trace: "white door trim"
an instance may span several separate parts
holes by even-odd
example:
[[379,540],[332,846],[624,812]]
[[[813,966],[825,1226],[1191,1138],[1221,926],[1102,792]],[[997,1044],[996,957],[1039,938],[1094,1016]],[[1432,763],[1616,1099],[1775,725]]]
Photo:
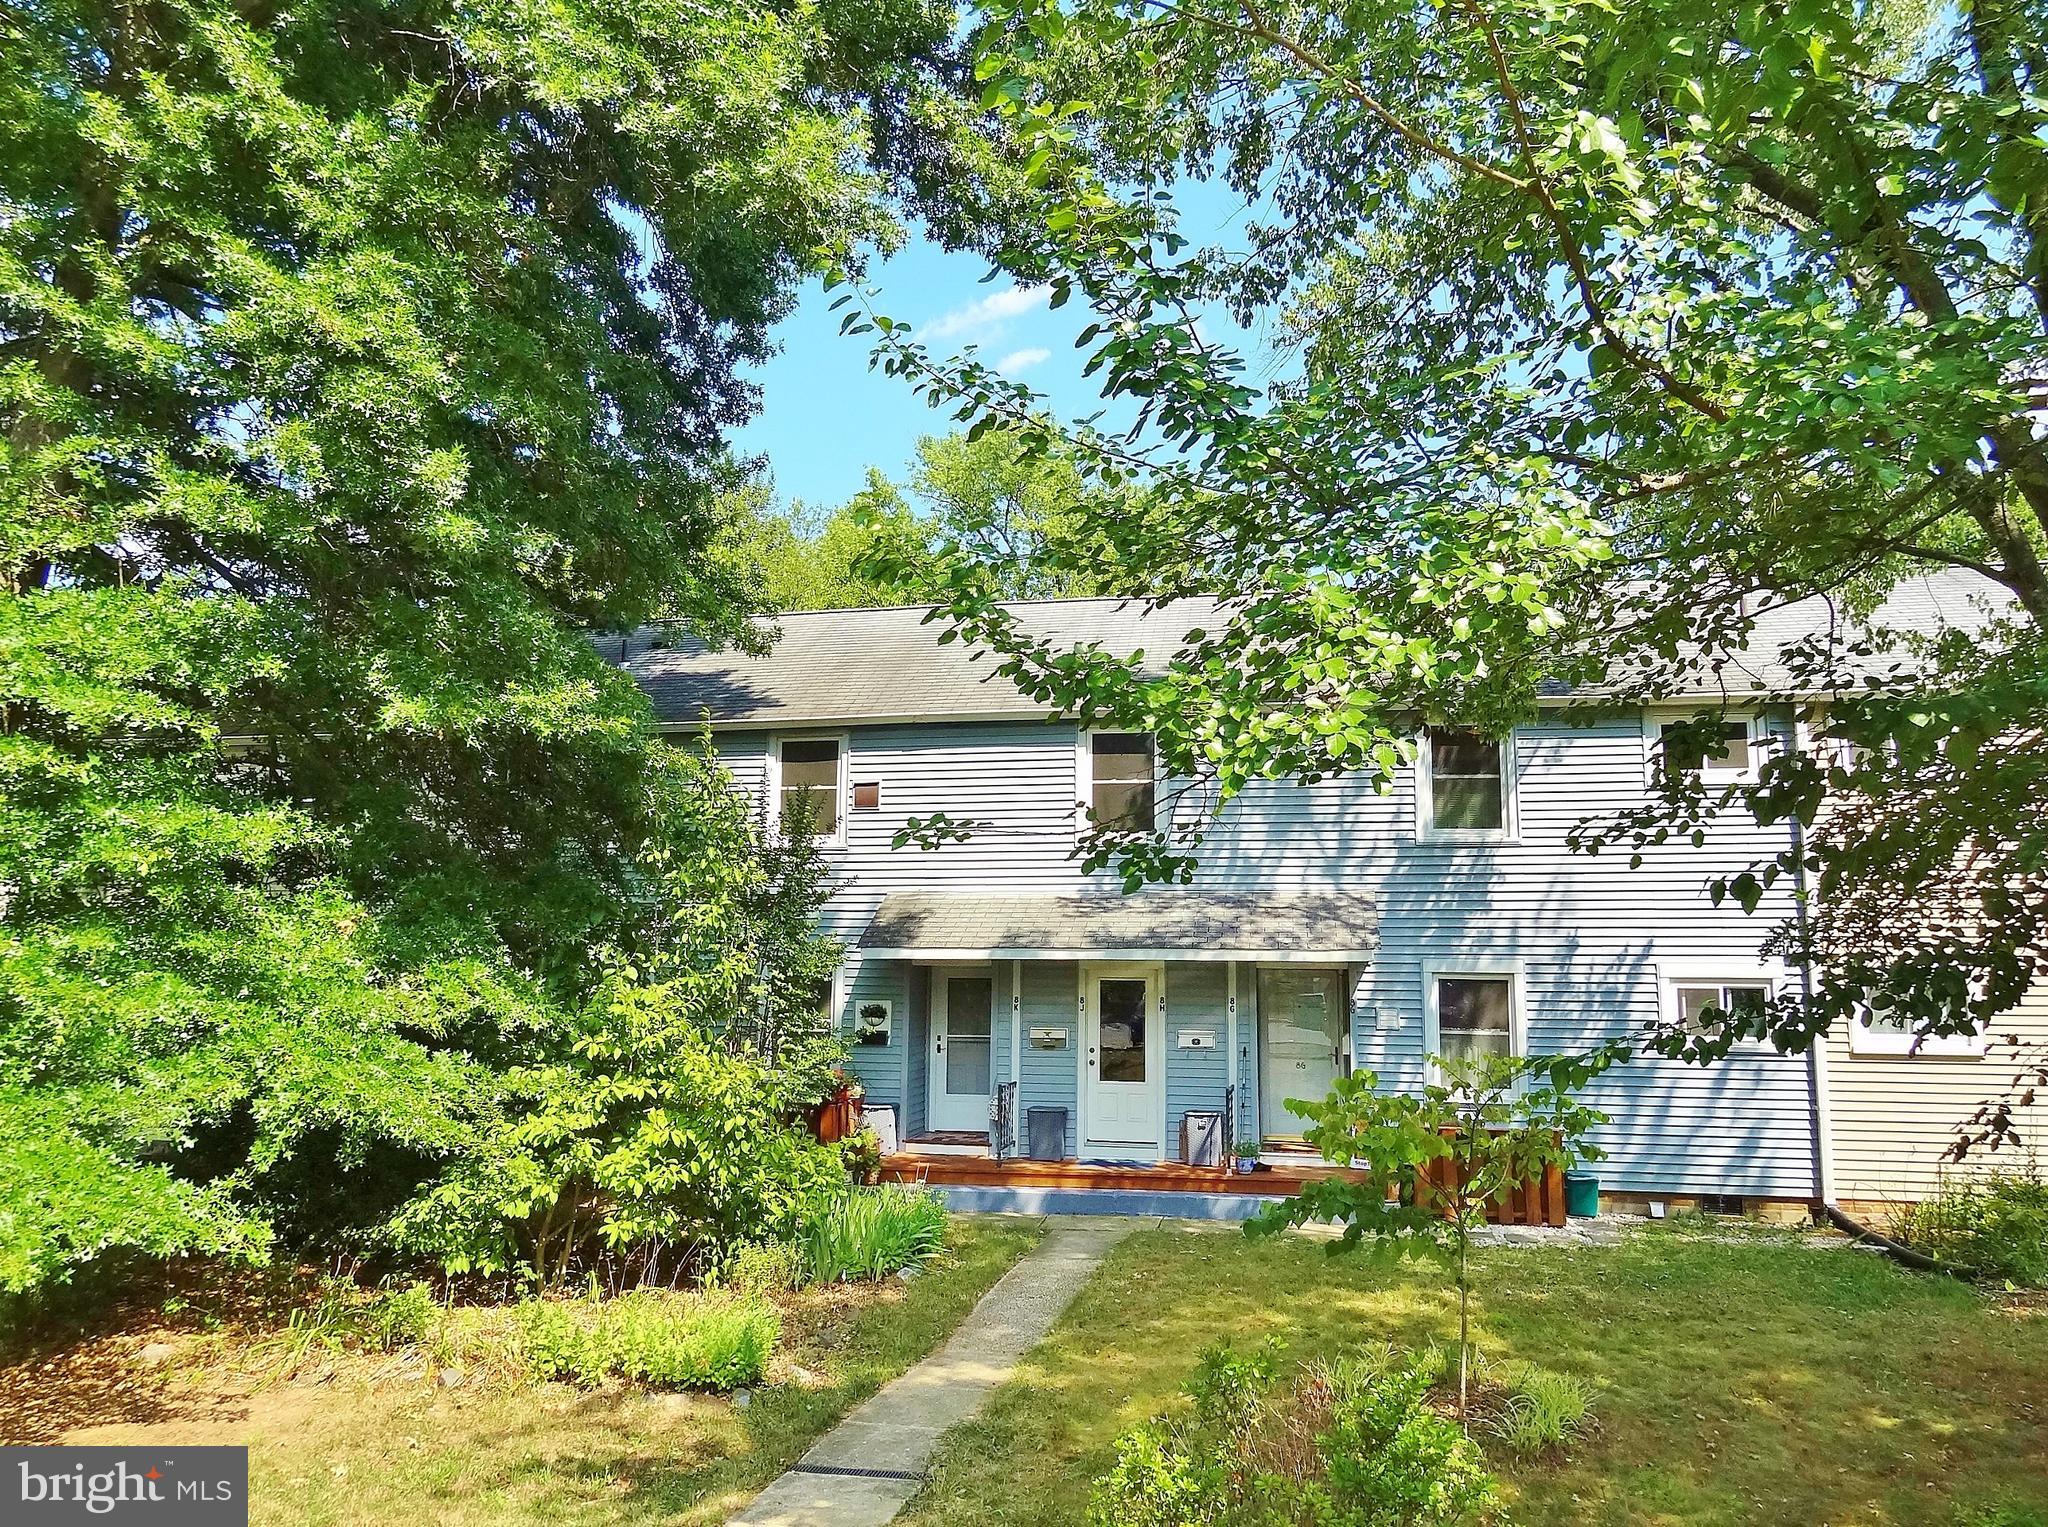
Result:
[[[1076,1047],[1077,1083],[1077,1152],[1084,1159],[1124,1159],[1154,1163],[1166,1160],[1165,965],[1156,961],[1091,961],[1080,965],[1079,1022],[1080,1042]],[[1097,1142],[1090,1138],[1091,1119],[1089,1106],[1099,1013],[1095,983],[1100,978],[1143,978],[1147,983],[1147,1079],[1152,1090],[1151,1109],[1154,1136],[1148,1142]]]
[[939,1042],[948,1035],[947,983],[950,979],[968,977],[988,980],[990,988],[990,1014],[989,1053],[991,1089],[993,1085],[996,1032],[996,978],[993,966],[961,965],[935,967],[932,972],[928,1037],[931,1047],[927,1055],[926,1131],[933,1133],[985,1130],[988,1126],[988,1095],[984,1095],[973,1117],[948,1111],[962,1096],[943,1091],[944,1056]]

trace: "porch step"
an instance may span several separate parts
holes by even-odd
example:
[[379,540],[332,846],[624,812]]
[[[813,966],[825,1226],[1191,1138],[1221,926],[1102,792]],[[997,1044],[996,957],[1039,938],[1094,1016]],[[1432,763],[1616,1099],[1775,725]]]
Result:
[[951,1211],[959,1213],[1132,1216],[1223,1221],[1245,1221],[1274,1200],[1272,1195],[1171,1190],[1141,1190],[1106,1188],[1053,1188],[953,1185],[932,1184]]

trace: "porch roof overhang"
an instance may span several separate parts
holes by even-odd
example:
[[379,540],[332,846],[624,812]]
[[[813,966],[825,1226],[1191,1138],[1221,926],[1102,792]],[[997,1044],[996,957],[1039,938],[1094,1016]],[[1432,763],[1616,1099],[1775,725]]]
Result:
[[921,961],[1046,960],[1248,961],[1308,964],[1369,963],[1377,945],[1378,908],[1372,897],[1355,893],[1253,893],[1159,890],[1126,895],[1016,895],[969,892],[899,892],[887,894],[858,942],[863,956]]

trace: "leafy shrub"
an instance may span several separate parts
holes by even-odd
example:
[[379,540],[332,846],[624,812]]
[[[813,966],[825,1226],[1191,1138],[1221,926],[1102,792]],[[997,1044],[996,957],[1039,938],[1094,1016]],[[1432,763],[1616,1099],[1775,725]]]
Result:
[[882,1151],[879,1137],[872,1128],[864,1128],[839,1143],[848,1178],[857,1183],[873,1184],[879,1181]]
[[1304,1367],[1288,1384],[1275,1388],[1275,1356],[1271,1347],[1249,1358],[1222,1348],[1206,1353],[1187,1389],[1192,1411],[1155,1417],[1118,1440],[1116,1465],[1096,1486],[1088,1519],[1097,1527],[1198,1527],[1246,1522],[1286,1522],[1315,1527],[1448,1527],[1480,1518],[1494,1506],[1498,1492],[1477,1448],[1453,1421],[1431,1406],[1431,1391],[1446,1369],[1441,1353],[1404,1358],[1389,1351]]
[[542,1285],[557,1285],[604,1262],[608,1274],[664,1282],[677,1267],[749,1242],[794,1238],[846,1182],[839,1148],[821,1144],[797,1121],[830,1089],[844,1046],[836,1031],[815,1023],[814,993],[842,957],[839,944],[816,933],[815,917],[826,896],[818,851],[802,834],[767,835],[707,750],[695,759],[677,750],[678,774],[657,804],[657,834],[637,859],[646,905],[629,937],[593,952],[593,986],[566,1021],[532,1037],[493,1094],[504,1119],[394,1220],[390,1237],[400,1249],[433,1257],[450,1273],[531,1270]]
[[805,1242],[809,1273],[816,1282],[873,1281],[932,1258],[943,1249],[946,1225],[944,1202],[931,1191],[892,1184],[869,1188],[854,1188],[839,1197],[810,1223]]
[[792,1240],[735,1246],[716,1263],[707,1279],[707,1285],[745,1295],[766,1296],[798,1290],[810,1282],[805,1246]]
[[560,1378],[591,1387],[614,1375],[669,1389],[700,1388],[727,1390],[760,1380],[780,1336],[780,1315],[770,1303],[755,1297],[717,1294],[695,1295],[643,1289],[611,1300],[527,1301],[517,1309],[522,1352],[528,1374],[540,1379]]
[[1900,1240],[1928,1254],[1986,1276],[2028,1287],[2048,1286],[2048,1181],[2029,1172],[1994,1176],[1945,1179],[1936,1195],[1906,1212],[1899,1229]]
[[432,1290],[425,1282],[415,1282],[401,1288],[382,1289],[361,1312],[356,1322],[367,1345],[387,1351],[424,1342],[433,1330],[440,1311]]
[[1503,1395],[1498,1408],[1488,1421],[1488,1429],[1513,1451],[1526,1456],[1564,1448],[1584,1430],[1591,1410],[1592,1388],[1576,1376],[1515,1362],[1489,1372],[1489,1378],[1496,1378]]

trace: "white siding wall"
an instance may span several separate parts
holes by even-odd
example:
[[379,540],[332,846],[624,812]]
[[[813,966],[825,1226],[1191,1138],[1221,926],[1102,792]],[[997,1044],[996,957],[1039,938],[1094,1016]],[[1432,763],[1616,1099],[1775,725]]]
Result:
[[[1516,737],[1520,838],[1516,844],[1455,846],[1416,842],[1413,780],[1378,794],[1362,780],[1257,785],[1231,804],[1200,850],[1197,888],[1263,891],[1334,889],[1371,892],[1383,908],[1378,959],[1362,974],[1354,1023],[1354,1059],[1397,1087],[1422,1075],[1422,967],[1464,957],[1517,962],[1524,975],[1531,1046],[1558,1050],[1626,1029],[1659,1009],[1659,960],[1726,961],[1728,976],[1748,974],[1782,904],[1753,916],[1709,906],[1703,887],[1713,873],[1743,868],[1780,845],[1775,835],[1720,828],[1703,848],[1668,844],[1631,871],[1625,854],[1571,855],[1564,836],[1582,816],[1644,798],[1647,778],[1641,725],[1627,719],[1584,729],[1553,722],[1526,727]],[[1078,737],[1072,727],[1024,723],[854,729],[849,780],[881,785],[880,810],[848,813],[847,845],[827,854],[840,878],[825,927],[852,945],[889,890],[1113,891],[1112,875],[1082,876],[1075,860]],[[1612,1156],[1598,1168],[1610,1189],[1808,1197],[1815,1188],[1808,1063],[1755,1049],[1707,1069],[1640,1060],[1602,1080],[1590,1100],[1613,1116],[1599,1140]],[[865,969],[851,953],[847,994],[895,995],[897,1019],[890,1046],[858,1048],[854,1061],[877,1101],[898,1101],[909,1067],[908,983],[900,970]],[[1072,1020],[1073,968],[1025,965],[1026,1021]],[[991,823],[967,841],[929,850],[889,846],[905,819],[937,812]],[[1036,1064],[1027,1050],[1022,1105],[1072,1101],[1072,1055]],[[760,790],[765,738],[721,737],[721,748],[744,789]],[[1222,1055],[1179,1057],[1169,1048],[1168,1092],[1193,1107],[1215,1078],[1176,1075],[1183,1062],[1213,1069]],[[1214,1025],[1223,1026],[1220,967],[1209,977],[1173,978],[1178,989],[1214,1000]],[[1249,1039],[1250,967],[1240,982],[1240,1039]],[[1240,1064],[1240,1081],[1255,1099],[1254,1045]],[[1006,1033],[1008,974],[999,970],[998,1031]],[[1007,1049],[998,1039],[999,1071],[1007,1075]]]
[[1960,1165],[1943,1165],[1942,1157],[1962,1125],[1984,1101],[2004,1095],[2022,1066],[2004,1036],[2016,1036],[2026,1057],[2036,1062],[2048,1040],[2048,986],[2037,986],[2015,1011],[1992,1026],[1996,1039],[1982,1057],[1930,1058],[1852,1054],[1845,1029],[1830,1034],[1827,1051],[1828,1100],[1832,1140],[1834,1194],[1845,1201],[1903,1201],[1927,1197],[1943,1174],[2032,1168],[2048,1170],[2042,1132],[2048,1129],[2048,1095],[2017,1115],[2021,1141],[1996,1152],[1973,1150]]

